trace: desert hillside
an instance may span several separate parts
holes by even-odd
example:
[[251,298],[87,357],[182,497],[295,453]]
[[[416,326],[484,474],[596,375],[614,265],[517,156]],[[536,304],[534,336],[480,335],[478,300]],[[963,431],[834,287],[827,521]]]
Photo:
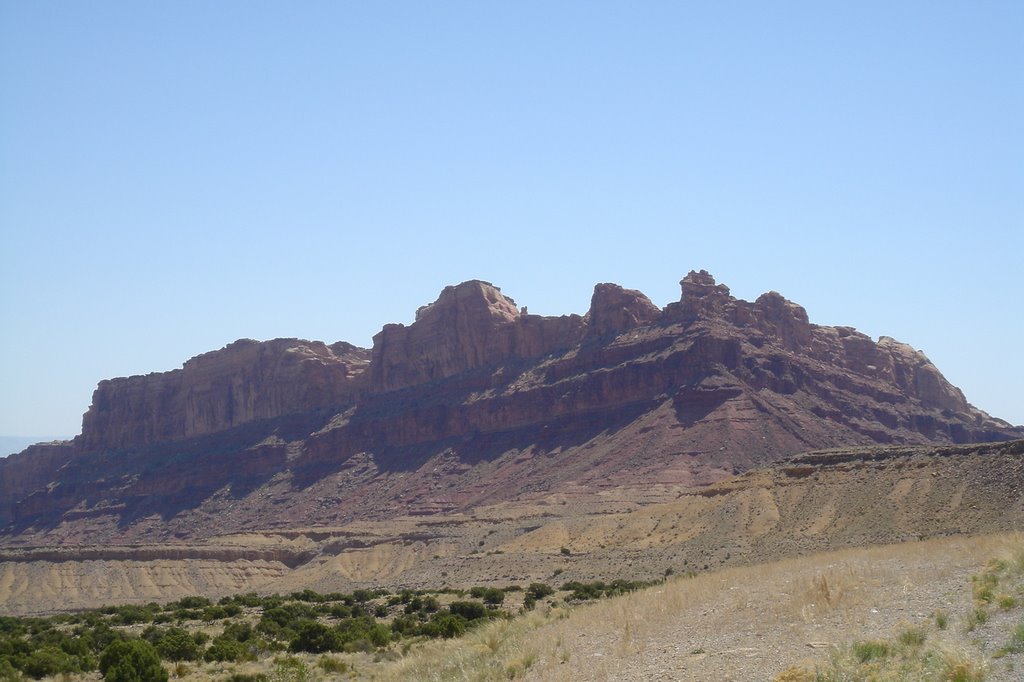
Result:
[[558,496],[599,502],[620,496],[624,507],[663,500],[663,492],[704,485],[814,449],[856,446],[978,443],[1024,437],[1024,432],[973,407],[922,353],[885,336],[875,341],[851,328],[814,325],[802,307],[772,292],[744,302],[702,270],[682,279],[680,300],[658,309],[644,294],[612,284],[597,284],[586,315],[534,316],[488,282],[472,281],[447,288],[408,325],[386,324],[370,349],[294,339],[243,340],[191,359],[176,371],[101,381],[77,437],[71,442],[38,445],[0,461],[0,546],[188,545],[228,533],[245,534],[391,520],[412,516],[445,519],[504,504],[527,506]]
[[217,596],[253,590],[265,593],[312,589],[326,592],[385,586],[427,588],[449,585],[528,583],[535,580],[656,579],[668,573],[703,573],[731,566],[748,565],[826,550],[1020,529],[1024,519],[1024,441],[985,445],[868,447],[813,452],[704,487],[655,486],[553,494],[528,501],[483,506],[465,513],[430,516],[416,515],[338,525],[215,535],[200,543],[166,545],[122,545],[6,548],[0,552],[0,605],[8,613],[26,613],[92,607],[112,602],[141,603],[173,599],[197,593]]

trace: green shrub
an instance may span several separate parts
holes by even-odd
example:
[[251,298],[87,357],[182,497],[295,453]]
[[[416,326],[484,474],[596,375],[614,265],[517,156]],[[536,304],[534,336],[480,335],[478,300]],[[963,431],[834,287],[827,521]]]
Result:
[[352,616],[352,611],[351,607],[342,604],[338,604],[330,607],[327,614],[335,618],[340,619],[348,618]]
[[467,622],[465,618],[459,615],[443,613],[429,623],[422,625],[421,632],[425,635],[431,637],[452,638],[460,636],[465,633]]
[[78,662],[75,658],[58,648],[50,645],[34,650],[25,660],[21,670],[28,676],[38,679],[63,673],[77,672],[79,668]]
[[924,644],[926,637],[926,631],[922,628],[910,628],[900,633],[898,638],[899,642],[904,645],[914,647],[920,646]]
[[340,622],[336,628],[344,651],[368,651],[376,647],[385,647],[391,640],[391,630],[388,626],[378,623],[370,616],[361,616]]
[[114,623],[124,625],[130,625],[139,623],[150,622],[154,619],[156,611],[151,608],[132,605],[126,605],[115,607],[115,612],[110,620]]
[[182,628],[172,627],[157,634],[151,638],[144,633],[143,637],[152,643],[162,659],[174,662],[183,661],[195,661],[201,657],[201,650],[200,645],[190,633]]
[[554,589],[545,583],[531,583],[528,587],[526,591],[529,596],[532,596],[535,600],[539,600],[550,595],[554,594]]
[[175,602],[166,605],[166,610],[191,609],[201,609],[211,605],[212,603],[210,599],[200,596],[186,596]]
[[231,637],[227,637],[220,635],[214,639],[204,655],[205,660],[211,662],[217,661],[224,662],[238,662],[250,658],[250,653],[247,646],[242,642]]
[[499,605],[504,601],[505,591],[500,589],[477,586],[470,589],[469,593],[471,597],[478,599],[482,599],[485,603],[493,605]]
[[486,609],[483,604],[476,602],[461,601],[451,602],[448,608],[450,614],[460,616],[468,621],[484,618],[487,614]]
[[106,682],[167,682],[169,673],[161,666],[159,657],[152,645],[141,639],[115,641],[106,648],[100,658],[99,668]]
[[852,644],[852,652],[854,656],[859,662],[864,663],[873,660],[878,660],[886,658],[890,655],[891,651],[889,645],[884,642],[878,641],[863,641]]
[[0,682],[17,682],[22,679],[22,675],[11,663],[7,658],[0,656]]
[[986,573],[979,576],[972,576],[973,590],[973,595],[976,601],[986,604],[992,603],[994,599],[994,592],[999,580],[998,576],[992,573]]
[[204,608],[201,614],[201,619],[207,622],[211,622],[215,620],[221,620],[228,617],[227,610],[221,606],[209,606]]
[[319,653],[341,650],[343,643],[339,632],[327,626],[315,621],[305,621],[300,626],[295,638],[290,641],[289,648],[292,652],[300,652]]
[[970,632],[988,621],[989,614],[983,607],[973,608],[967,615],[966,630]]
[[1003,653],[1024,653],[1024,619],[1017,626],[1012,634],[1010,642],[999,651]]

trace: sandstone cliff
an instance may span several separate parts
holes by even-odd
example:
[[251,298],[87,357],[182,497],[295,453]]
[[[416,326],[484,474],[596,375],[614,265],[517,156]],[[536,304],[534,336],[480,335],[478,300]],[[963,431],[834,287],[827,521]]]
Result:
[[680,300],[659,310],[644,294],[611,284],[596,285],[587,315],[532,316],[490,283],[473,281],[446,288],[435,302],[420,309],[411,325],[387,325],[374,339],[372,352],[349,345],[282,339],[262,343],[244,340],[188,361],[179,371],[101,382],[75,443],[33,450],[0,463],[0,543],[181,540],[219,531],[331,523],[409,513],[428,514],[559,491],[658,484],[702,484],[809,449],[863,444],[965,443],[1023,438],[1024,432],[973,407],[918,350],[883,336],[878,342],[851,328],[813,325],[802,307],[771,291],[750,302],[737,299],[707,272],[691,272],[681,282]]
[[579,341],[584,325],[580,316],[544,317],[521,313],[513,301],[488,282],[470,281],[446,288],[434,303],[419,309],[414,323],[408,327],[398,324],[387,325],[374,339],[370,384],[372,392],[381,393],[446,379],[475,369],[528,358],[535,358],[555,350],[568,348]]
[[84,450],[119,449],[193,437],[230,429],[256,420],[340,405],[355,399],[359,389],[358,378],[368,365],[369,353],[349,344],[326,346],[323,342],[283,339],[261,342],[244,339],[189,360],[180,370],[102,381],[94,393],[92,405],[84,417],[81,444]]

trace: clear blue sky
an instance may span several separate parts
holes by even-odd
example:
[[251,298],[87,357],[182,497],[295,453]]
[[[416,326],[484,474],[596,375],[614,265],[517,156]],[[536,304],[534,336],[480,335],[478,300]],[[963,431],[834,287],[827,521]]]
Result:
[[923,350],[976,406],[1016,423],[1024,423],[1024,279],[1024,2],[601,2],[2,2],[0,23],[0,434],[62,436],[77,434],[95,384],[102,378],[173,369],[192,356],[242,337],[294,336],[366,344],[386,321],[407,322],[446,285],[471,278],[489,279],[536,314],[585,313],[594,283],[611,281],[642,290],[660,305],[678,298],[678,280],[690,269],[706,268],[744,299],[774,288],[807,308],[812,320],[895,337]]

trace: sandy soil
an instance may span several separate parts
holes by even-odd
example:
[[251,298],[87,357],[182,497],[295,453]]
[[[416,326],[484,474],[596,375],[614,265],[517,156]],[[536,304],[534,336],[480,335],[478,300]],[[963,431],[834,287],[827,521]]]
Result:
[[[748,568],[726,570],[690,580],[681,579],[643,593],[581,609],[567,619],[537,630],[534,640],[551,642],[528,672],[527,680],[769,680],[792,664],[804,664],[813,670],[836,645],[869,638],[891,638],[911,625],[926,625],[930,639],[982,659],[1001,646],[1019,613],[997,613],[989,623],[967,636],[964,631],[964,617],[971,605],[970,581],[992,556],[1007,552],[1013,542],[1024,542],[1019,536],[951,539],[831,553]],[[1024,669],[1024,657],[1016,654],[992,663],[987,680],[1017,680]],[[950,624],[943,632],[934,625],[933,613],[940,608],[950,613]]]

